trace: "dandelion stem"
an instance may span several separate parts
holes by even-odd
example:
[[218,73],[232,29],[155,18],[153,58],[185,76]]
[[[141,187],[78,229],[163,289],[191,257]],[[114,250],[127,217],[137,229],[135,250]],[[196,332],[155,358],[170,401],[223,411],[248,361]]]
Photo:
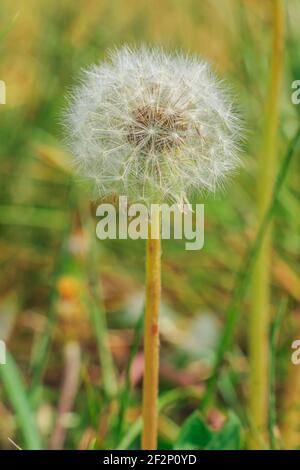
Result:
[[159,364],[159,330],[158,326],[161,286],[161,252],[160,229],[160,212],[151,212],[151,220],[149,224],[149,234],[147,242],[146,271],[146,299],[145,314],[144,337],[144,371],[143,394],[143,408],[142,410],[143,418],[142,450],[155,450],[157,446],[157,415]]
[[[250,436],[249,447],[255,449],[266,435],[268,400],[268,345],[270,302],[270,269],[272,242],[272,226],[268,227],[258,256],[253,275],[253,288],[252,293],[253,297],[249,325],[249,356],[250,366],[249,399],[249,417],[255,436]],[[280,91],[283,62],[284,31],[284,16],[282,0],[273,0],[272,4],[273,14],[273,38],[270,77],[266,107],[266,116],[262,149],[259,165],[260,177],[258,181],[258,223],[260,224],[271,201],[274,182],[274,171],[276,166],[277,132],[278,128]]]

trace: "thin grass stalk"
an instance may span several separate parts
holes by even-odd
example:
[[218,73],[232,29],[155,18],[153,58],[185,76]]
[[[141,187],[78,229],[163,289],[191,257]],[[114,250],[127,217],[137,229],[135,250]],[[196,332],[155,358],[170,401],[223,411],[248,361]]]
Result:
[[283,319],[287,309],[287,300],[283,299],[279,306],[278,311],[276,314],[271,330],[270,336],[269,355],[270,360],[269,375],[269,417],[268,421],[269,435],[270,446],[271,450],[275,450],[277,446],[276,431],[277,416],[276,399],[276,375],[277,353],[278,338]]
[[123,436],[123,432],[125,416],[129,401],[132,388],[130,373],[133,361],[138,351],[138,347],[140,343],[142,335],[144,323],[144,312],[143,312],[136,325],[134,333],[134,336],[126,368],[125,375],[124,384],[119,394],[119,411],[117,419],[116,428],[116,440],[117,438],[116,446]]
[[155,450],[157,446],[158,397],[159,365],[159,325],[158,327],[161,289],[161,245],[160,234],[161,224],[159,211],[153,211],[151,214],[151,219],[149,223],[146,260],[146,300],[145,313],[144,336],[144,369],[143,392],[143,404],[142,409],[143,421],[142,444],[142,449],[147,450]]
[[[254,269],[253,279],[252,302],[249,325],[249,361],[250,365],[249,388],[249,418],[252,428],[256,432],[249,437],[249,448],[259,448],[261,439],[266,436],[268,401],[268,343],[270,308],[270,270],[272,243],[272,224],[267,229]],[[258,225],[262,221],[271,201],[274,183],[274,173],[276,168],[277,138],[279,115],[280,92],[283,63],[284,33],[284,13],[282,0],[273,0],[272,4],[273,16],[273,37],[270,79],[267,98],[265,127],[262,150],[259,166],[258,191]]]
[[35,415],[32,408],[28,393],[25,387],[23,378],[19,368],[11,354],[7,350],[6,355],[6,364],[0,366],[0,378],[1,388],[3,388],[15,414],[20,430],[22,434],[26,450],[40,450],[44,447],[42,441],[35,419]]
[[50,442],[50,450],[62,450],[65,442],[67,429],[64,425],[63,417],[72,412],[77,394],[80,384],[81,354],[80,345],[75,341],[68,341],[64,349],[65,361],[64,374],[62,383],[57,416],[55,425]]
[[[109,334],[107,322],[107,317],[103,298],[102,285],[99,279],[99,270],[98,272],[99,258],[94,254],[98,252],[95,238],[91,237],[88,258],[88,275],[90,288],[90,292],[85,295],[83,300],[87,304],[95,330],[99,360],[101,365],[102,375],[101,379],[106,397],[108,401],[116,397],[118,392],[118,387],[117,374],[115,368],[113,357],[109,342]],[[93,228],[93,222],[89,215],[85,220],[87,233],[91,233]],[[87,212],[87,208],[84,204],[81,209],[82,211],[82,216],[86,217]]]

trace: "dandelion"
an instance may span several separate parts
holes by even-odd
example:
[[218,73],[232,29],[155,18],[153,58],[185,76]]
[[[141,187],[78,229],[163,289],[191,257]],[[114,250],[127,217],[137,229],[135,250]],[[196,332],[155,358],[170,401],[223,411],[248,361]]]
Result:
[[[126,195],[132,200],[148,204],[174,201],[181,205],[187,201],[193,192],[215,191],[238,164],[239,119],[234,112],[232,103],[221,82],[215,78],[208,64],[195,56],[189,57],[182,54],[171,55],[158,48],[148,48],[132,49],[125,47],[112,52],[109,62],[94,66],[84,71],[81,83],[72,93],[64,122],[69,143],[79,175],[93,182],[95,197],[111,194]],[[161,273],[160,214],[156,212],[150,215],[146,265],[146,299],[144,345],[145,357],[143,395],[143,425],[142,449],[155,449],[157,444],[157,410],[159,347],[158,323],[161,285]]]
[[93,182],[96,196],[105,196],[109,193],[124,194],[133,199],[148,203],[170,201],[182,202],[193,190],[214,191],[237,165],[237,147],[239,128],[239,121],[232,109],[231,101],[224,92],[222,84],[213,75],[207,63],[195,57],[189,57],[179,54],[173,56],[160,49],[149,49],[145,47],[135,50],[125,47],[112,52],[110,62],[94,66],[84,71],[81,83],[73,93],[65,117],[68,140],[79,174]]

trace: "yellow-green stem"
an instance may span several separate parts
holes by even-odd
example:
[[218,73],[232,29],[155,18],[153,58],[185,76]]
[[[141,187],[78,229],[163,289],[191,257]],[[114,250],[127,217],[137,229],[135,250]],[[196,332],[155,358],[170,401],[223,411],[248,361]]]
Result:
[[146,297],[145,316],[144,339],[144,369],[143,392],[143,407],[142,411],[143,417],[142,449],[147,450],[155,450],[157,447],[157,428],[158,410],[157,406],[158,398],[159,362],[159,313],[161,289],[161,252],[160,229],[160,212],[151,213],[151,220],[149,224],[149,234],[147,242],[146,269]]
[[[252,432],[249,441],[249,448],[259,448],[266,436],[268,392],[268,348],[270,301],[270,269],[272,242],[272,227],[270,226],[266,233],[254,270],[253,277],[252,302],[249,326],[249,349],[250,371],[249,394],[249,416]],[[281,79],[283,63],[284,33],[284,13],[282,0],[273,0],[272,4],[273,14],[273,40],[269,87],[267,92],[266,115],[262,151],[259,164],[258,185],[258,224],[260,224],[269,205],[272,196],[276,163],[277,138],[279,115],[279,108]]]

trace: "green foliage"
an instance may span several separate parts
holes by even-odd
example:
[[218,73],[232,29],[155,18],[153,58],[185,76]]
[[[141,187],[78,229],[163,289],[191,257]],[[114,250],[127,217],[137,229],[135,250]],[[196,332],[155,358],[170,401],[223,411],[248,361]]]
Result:
[[17,417],[18,421],[24,440],[24,444],[28,450],[40,450],[43,446],[36,424],[30,401],[21,376],[21,373],[17,365],[13,359],[10,353],[7,352],[6,356],[6,364],[0,366],[0,377],[6,393]]
[[222,428],[216,431],[210,428],[205,422],[200,412],[196,411],[190,415],[183,425],[178,439],[174,447],[175,449],[186,450],[237,450],[241,448],[241,427],[240,422],[236,415],[230,412],[226,421]]

